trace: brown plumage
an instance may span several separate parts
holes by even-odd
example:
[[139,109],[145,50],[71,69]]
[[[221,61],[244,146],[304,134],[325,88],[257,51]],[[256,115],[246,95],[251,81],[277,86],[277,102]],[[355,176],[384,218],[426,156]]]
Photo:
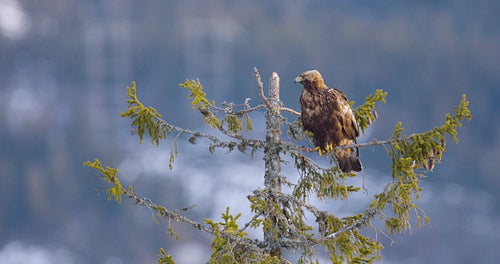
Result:
[[359,153],[357,148],[349,148],[344,150],[334,150],[338,146],[347,145],[356,143],[356,139],[359,135],[359,131],[357,125],[353,112],[346,97],[340,90],[327,87],[325,84],[321,75],[317,70],[312,70],[301,73],[294,81],[303,84],[303,90],[300,98],[302,126],[305,131],[311,133],[313,142],[318,149],[320,154],[329,153],[333,150],[334,154],[340,168],[343,172],[357,171],[358,172],[362,170],[362,166],[358,157]]

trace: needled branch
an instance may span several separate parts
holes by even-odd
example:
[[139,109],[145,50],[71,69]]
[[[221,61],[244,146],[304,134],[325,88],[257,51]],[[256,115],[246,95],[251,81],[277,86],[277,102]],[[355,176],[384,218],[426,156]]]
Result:
[[[280,172],[281,171],[280,162],[280,137],[281,131],[280,129],[283,124],[283,121],[280,116],[279,85],[279,77],[277,73],[273,72],[270,82],[270,85],[266,105],[268,108],[266,112],[266,145],[264,149],[265,173],[265,188],[271,191],[269,193],[277,193],[281,192]],[[270,212],[265,220],[266,224],[264,230],[264,239],[271,256],[281,256],[280,237],[280,233],[277,218],[277,212],[273,209],[279,208],[277,199],[271,195],[269,195],[266,200]]]

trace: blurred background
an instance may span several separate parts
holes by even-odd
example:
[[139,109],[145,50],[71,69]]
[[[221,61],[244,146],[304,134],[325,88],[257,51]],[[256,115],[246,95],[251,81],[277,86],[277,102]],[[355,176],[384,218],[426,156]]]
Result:
[[[210,100],[242,103],[249,97],[253,106],[260,104],[253,68],[258,67],[266,86],[272,71],[281,77],[281,99],[287,107],[298,109],[301,86],[293,83],[293,79],[304,70],[319,69],[329,86],[339,88],[357,105],[378,88],[388,92],[387,104],[377,104],[379,118],[361,138],[360,142],[389,139],[398,121],[402,121],[407,134],[422,132],[444,123],[446,113],[450,113],[466,93],[473,118],[459,130],[459,145],[448,139],[448,149],[442,161],[423,181],[424,190],[419,204],[431,219],[430,224],[402,235],[390,236],[392,241],[378,234],[384,245],[381,263],[493,263],[499,258],[500,228],[500,119],[500,1],[328,1],[324,0],[294,1],[236,1],[232,0],[180,1],[38,1],[0,0],[0,263],[104,263],[108,264],[155,263],[160,246],[172,254],[177,263],[204,263],[211,256],[210,236],[183,224],[165,222],[156,225],[149,211],[126,200],[120,204],[107,200],[107,193],[95,190],[106,185],[100,180],[91,181],[97,172],[82,165],[84,161],[99,158],[105,166],[118,167],[123,185],[133,184],[134,191],[172,209],[196,205],[186,215],[199,221],[209,217],[218,220],[228,205],[233,213],[243,212],[241,224],[250,218],[249,203],[244,197],[263,184],[263,164],[261,151],[252,156],[236,152],[227,155],[222,149],[210,154],[203,139],[196,145],[186,144],[187,138],[181,136],[178,143],[179,155],[172,171],[167,168],[172,140],[167,140],[158,148],[146,140],[140,145],[136,136],[131,136],[129,122],[118,115],[127,108],[125,87],[136,80],[139,97],[144,104],[154,106],[172,124],[199,131],[212,132],[191,109],[186,91],[177,85],[187,79],[199,78]],[[318,205],[342,216],[361,212],[390,178],[389,161],[382,147],[360,149],[367,190],[346,201],[323,203]],[[264,139],[263,112],[252,114],[254,130],[249,136]],[[297,177],[290,163],[281,173],[293,180]],[[170,225],[180,234],[177,242],[166,233]],[[262,235],[257,231],[250,234],[257,238]],[[285,114],[290,122],[297,117]]]

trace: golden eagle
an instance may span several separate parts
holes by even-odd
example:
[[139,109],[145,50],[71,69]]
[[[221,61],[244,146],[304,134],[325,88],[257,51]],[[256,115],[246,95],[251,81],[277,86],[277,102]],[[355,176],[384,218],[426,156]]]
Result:
[[294,81],[303,84],[303,90],[300,98],[302,126],[305,131],[312,134],[312,139],[320,154],[329,153],[334,150],[334,156],[337,161],[338,165],[343,172],[347,172],[354,171],[358,172],[362,170],[362,166],[358,157],[359,153],[358,148],[349,148],[342,150],[335,150],[336,146],[347,145],[356,143],[356,139],[359,135],[359,130],[352,110],[348,100],[344,94],[338,89],[330,88],[326,86],[320,73],[316,70],[310,70],[300,74]]

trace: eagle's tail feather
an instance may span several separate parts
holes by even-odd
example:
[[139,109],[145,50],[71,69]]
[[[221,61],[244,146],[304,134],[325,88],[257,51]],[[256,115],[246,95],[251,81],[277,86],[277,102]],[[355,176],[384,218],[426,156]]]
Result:
[[360,161],[358,157],[349,157],[348,159],[350,166],[352,170],[353,171],[360,172],[362,170],[362,166]]
[[358,172],[362,170],[362,166],[358,156],[357,155],[359,155],[357,150],[356,148],[356,156],[339,155],[335,155],[335,157],[338,163],[339,168],[344,172],[349,172],[354,171]]
[[362,166],[360,161],[358,157],[338,157],[337,159],[339,167],[342,171],[347,173],[348,172],[354,171],[358,172],[362,170]]

